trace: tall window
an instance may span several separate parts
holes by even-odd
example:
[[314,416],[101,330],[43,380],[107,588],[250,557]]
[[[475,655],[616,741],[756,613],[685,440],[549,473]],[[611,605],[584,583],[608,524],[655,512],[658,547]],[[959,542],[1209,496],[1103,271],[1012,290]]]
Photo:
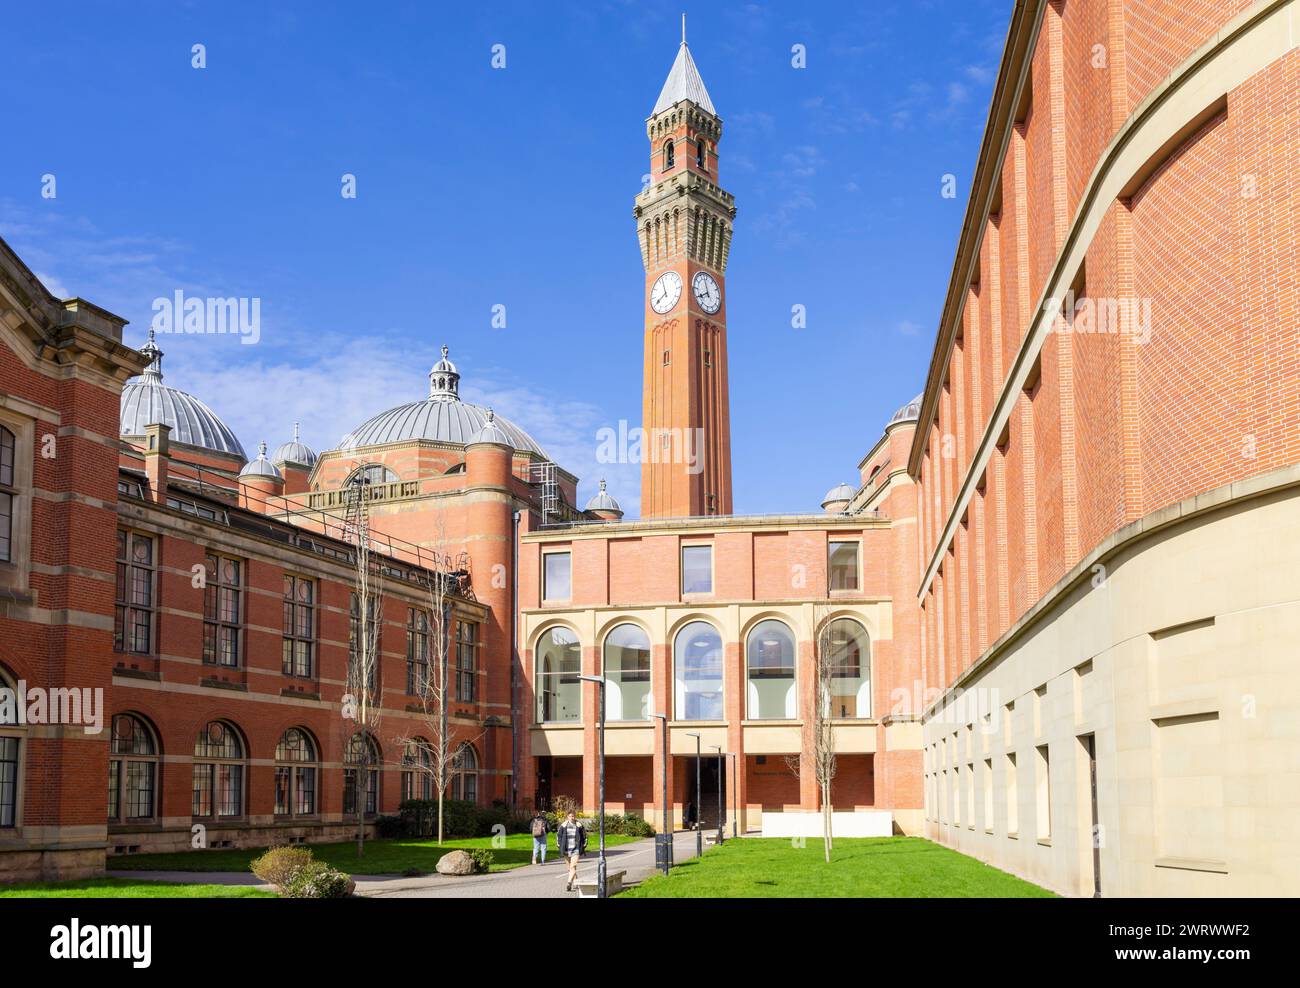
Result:
[[401,774],[402,800],[416,799],[429,800],[434,798],[432,768],[432,745],[425,738],[417,737],[412,742],[407,744],[403,754],[403,770]]
[[688,545],[681,548],[681,581],[683,594],[712,593],[713,586],[712,545]]
[[282,663],[283,675],[307,678],[312,678],[314,666],[315,630],[314,583],[306,578],[287,574],[284,578]]
[[701,621],[693,621],[679,631],[674,642],[675,718],[690,720],[724,720],[723,697],[723,648],[720,635],[712,625]]
[[536,684],[539,722],[577,722],[581,715],[581,682],[579,678],[581,665],[581,645],[575,634],[566,628],[554,627],[545,632],[537,644],[537,671]]
[[746,642],[746,654],[748,677],[747,698],[749,719],[783,718],[788,719],[796,717],[796,697],[795,638],[786,624],[776,620],[763,620],[751,630]]
[[152,651],[152,635],[155,579],[154,572],[155,563],[154,542],[150,536],[119,529],[117,535],[114,646],[115,651],[149,655]]
[[230,725],[214,720],[198,733],[194,750],[192,797],[192,813],[195,818],[225,818],[241,816],[243,811],[244,747],[239,735]]
[[316,814],[317,770],[316,746],[306,731],[292,727],[281,736],[275,751],[275,814],[279,816],[309,816]]
[[118,715],[113,718],[109,768],[108,817],[109,822],[151,819],[154,815],[158,760],[158,751],[152,733],[142,720],[132,715]]
[[380,646],[375,619],[375,595],[367,595],[366,618],[363,629],[361,618],[360,596],[355,592],[350,595],[349,648],[349,678],[362,659],[362,650],[363,642],[372,642],[374,650],[367,676],[369,689],[375,689],[377,668],[379,663],[378,651]]
[[[17,819],[22,742],[25,733],[18,725],[17,712],[12,704],[1,704],[0,709],[0,829],[16,827]],[[13,684],[0,671],[0,688],[13,690]]]
[[640,627],[632,624],[620,624],[606,636],[603,657],[603,669],[607,684],[607,719],[614,721],[651,720],[649,707],[651,688],[651,650],[649,638]]
[[571,554],[567,552],[552,552],[543,554],[543,601],[567,601],[571,599]]
[[358,790],[364,787],[364,814],[369,817],[378,813],[379,797],[379,752],[373,738],[357,733],[351,739],[347,747],[344,775],[343,814],[356,814]]
[[663,152],[664,170],[671,170],[675,165],[675,143],[671,139],[664,144]]
[[430,684],[429,675],[429,626],[430,622],[428,612],[417,608],[408,608],[407,639],[407,693],[411,695],[424,695],[428,690]]
[[203,659],[205,663],[235,668],[239,665],[239,649],[242,577],[242,565],[240,561],[211,554],[205,558],[206,576],[204,607],[204,628]]
[[696,141],[696,165],[702,170],[707,171],[707,156],[705,140],[701,138]]
[[452,798],[472,803],[478,803],[478,760],[475,750],[468,744],[462,744],[452,757],[451,792]]
[[13,557],[13,529],[14,507],[18,492],[15,486],[15,467],[16,439],[14,433],[0,425],[0,561],[11,561]]
[[860,544],[856,541],[830,541],[828,549],[828,565],[830,581],[830,590],[835,591],[855,591],[859,589],[859,556]]
[[381,464],[370,464],[358,468],[346,479],[345,486],[360,482],[370,484],[394,483],[399,481],[399,477],[395,472]]
[[456,630],[456,699],[461,702],[471,703],[476,701],[476,689],[479,641],[479,627],[478,623],[459,621]]
[[833,621],[825,633],[831,652],[832,677],[831,696],[831,717],[841,719],[871,717],[871,692],[870,647],[868,636],[862,626],[855,621],[841,618]]

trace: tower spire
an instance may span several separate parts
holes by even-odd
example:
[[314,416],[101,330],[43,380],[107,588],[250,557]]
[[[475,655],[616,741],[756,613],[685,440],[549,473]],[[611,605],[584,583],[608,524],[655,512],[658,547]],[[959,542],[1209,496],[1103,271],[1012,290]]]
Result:
[[682,12],[682,38],[681,43],[684,47],[687,43],[686,34],[686,13]]

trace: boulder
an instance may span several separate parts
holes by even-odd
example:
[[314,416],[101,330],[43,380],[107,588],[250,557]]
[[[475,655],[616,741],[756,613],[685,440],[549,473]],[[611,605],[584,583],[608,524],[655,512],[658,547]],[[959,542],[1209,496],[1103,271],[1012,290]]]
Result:
[[468,853],[462,850],[454,850],[441,857],[437,863],[436,869],[439,874],[456,876],[471,875],[476,871],[473,859]]

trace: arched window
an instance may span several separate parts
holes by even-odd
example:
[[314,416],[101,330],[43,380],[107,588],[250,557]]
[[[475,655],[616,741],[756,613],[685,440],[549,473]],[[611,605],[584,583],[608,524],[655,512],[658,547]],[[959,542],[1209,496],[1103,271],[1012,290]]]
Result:
[[310,735],[304,730],[292,727],[281,736],[275,751],[275,814],[281,816],[309,816],[316,814],[317,772],[317,751]]
[[635,721],[651,719],[649,707],[651,687],[651,652],[649,638],[641,628],[632,624],[620,624],[606,636],[603,653],[603,671],[607,681],[606,718],[612,721]]
[[833,621],[824,634],[825,647],[829,646],[833,671],[830,689],[831,717],[839,719],[871,717],[871,666],[869,638],[864,628],[857,621],[841,618]]
[[351,473],[347,479],[345,486],[360,482],[375,484],[394,483],[400,479],[396,473],[382,464],[368,464],[358,468]]
[[478,761],[476,751],[468,744],[462,744],[454,754],[451,766],[451,798],[472,803],[478,803]]
[[22,756],[22,745],[27,732],[19,726],[15,691],[11,680],[0,669],[0,690],[8,691],[2,695],[7,698],[14,698],[13,702],[0,702],[0,831],[16,827],[19,815]]
[[669,141],[665,142],[663,150],[664,162],[664,171],[669,170],[673,168],[675,164],[675,148],[674,141],[670,139]]
[[415,799],[428,800],[434,799],[432,765],[432,746],[429,741],[418,736],[406,745],[403,755],[403,769],[401,777],[402,797],[403,801]]
[[199,731],[194,748],[192,795],[192,815],[199,818],[225,818],[242,816],[243,811],[244,765],[244,747],[237,730],[222,721],[212,721]]
[[158,748],[152,731],[139,717],[128,714],[113,717],[109,769],[108,817],[110,823],[152,819],[155,814],[155,794],[157,790]]
[[15,468],[16,438],[14,433],[7,428],[0,426],[0,561],[11,561],[13,557],[13,544],[14,507],[18,492],[15,483]]
[[577,722],[581,716],[581,645],[574,632],[562,627],[554,627],[545,632],[538,642],[536,664],[537,716],[538,722]]
[[791,719],[796,717],[796,649],[794,636],[784,622],[769,619],[759,622],[751,631],[746,642],[748,717],[752,719]]
[[379,776],[380,754],[374,738],[358,733],[352,736],[346,751],[344,777],[343,810],[345,815],[356,815],[359,792],[364,788],[364,814],[371,817],[379,811]]
[[701,138],[696,141],[696,164],[702,170],[707,171],[707,154],[705,141]]
[[694,621],[683,627],[674,640],[675,718],[687,720],[724,720],[723,695],[723,649],[720,635],[712,625],[702,621]]

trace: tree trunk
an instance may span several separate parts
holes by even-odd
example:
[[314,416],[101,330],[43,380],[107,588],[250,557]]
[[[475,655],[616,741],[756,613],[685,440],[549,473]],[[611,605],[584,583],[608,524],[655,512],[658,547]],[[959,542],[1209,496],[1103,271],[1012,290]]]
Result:
[[830,786],[824,782],[822,788],[824,835],[824,847],[825,861],[829,864],[833,843],[832,812],[833,808],[830,801]]
[[443,808],[444,796],[440,787],[438,798],[438,825],[437,842],[440,847],[443,843],[444,836],[443,815]]

